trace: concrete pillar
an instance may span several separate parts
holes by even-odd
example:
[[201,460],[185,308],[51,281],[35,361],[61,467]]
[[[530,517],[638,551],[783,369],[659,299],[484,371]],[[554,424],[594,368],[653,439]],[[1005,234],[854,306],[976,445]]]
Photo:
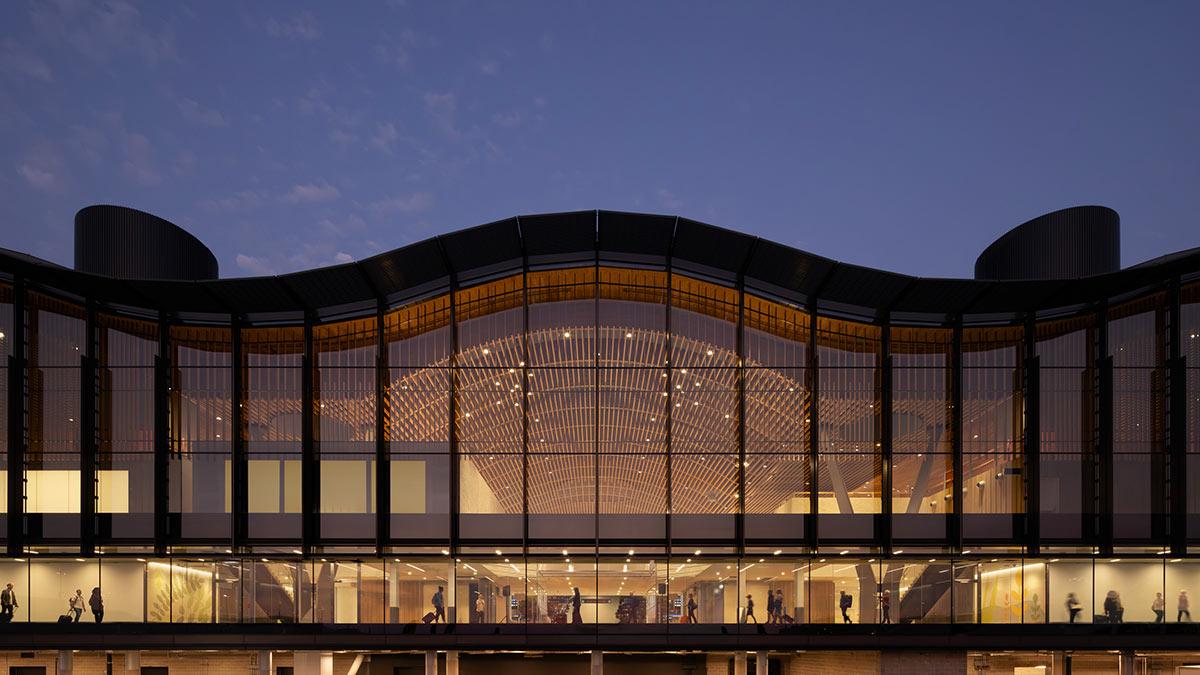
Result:
[[[425,675],[438,675],[438,660],[436,651],[426,651],[425,654],[425,670],[424,668]],[[300,675],[298,672],[294,675]]]
[[597,650],[593,650],[590,654],[590,675],[603,675],[603,655],[601,651]]
[[56,671],[58,675],[71,675],[73,667],[73,652],[70,650],[61,650],[57,653],[56,666]]
[[1119,667],[1118,671],[1119,675],[1135,675],[1135,656],[1133,650],[1124,650],[1120,652],[1119,659]]
[[459,675],[459,655],[458,651],[447,651],[446,656],[446,660],[445,675]]
[[1057,651],[1052,654],[1052,675],[1071,675],[1071,656],[1068,652]]
[[126,652],[124,660],[124,670],[127,675],[135,675],[140,674],[141,669],[140,652],[135,651],[133,652]]
[[755,656],[756,660],[755,675],[769,675],[769,651],[758,651]]
[[734,675],[747,675],[747,652],[741,651],[734,652]]
[[258,675],[273,675],[274,671],[273,660],[273,651],[267,650],[260,650],[257,655],[258,669],[257,668]]

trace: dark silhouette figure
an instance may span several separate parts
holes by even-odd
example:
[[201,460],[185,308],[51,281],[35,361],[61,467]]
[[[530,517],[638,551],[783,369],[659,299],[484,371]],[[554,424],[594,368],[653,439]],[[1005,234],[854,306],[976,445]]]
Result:
[[745,615],[742,622],[747,624],[752,618],[755,624],[759,624],[754,613],[754,602],[751,594],[746,594],[746,600]]
[[1191,622],[1190,609],[1190,602],[1186,590],[1181,590],[1178,597],[1177,606],[1177,622],[1182,622],[1185,616],[1186,616],[1188,622]]
[[104,608],[102,596],[99,587],[95,587],[91,593],[88,603],[90,609],[93,614],[96,623],[102,623],[104,615]]
[[1069,592],[1066,599],[1066,607],[1069,613],[1069,623],[1075,623],[1082,607],[1074,592]]
[[75,595],[69,599],[69,611],[72,616],[72,622],[79,622],[83,609],[83,602],[84,602],[81,589],[77,589]]
[[773,624],[775,621],[775,598],[773,590],[768,590],[767,599],[767,624]]
[[891,599],[890,590],[885,589],[881,595],[880,600],[880,605],[882,612],[882,623],[886,624],[890,624],[890,607]]
[[582,624],[581,609],[582,600],[579,588],[575,587],[571,601],[572,613],[572,624]]
[[0,623],[7,623],[11,622],[14,615],[15,608],[19,606],[15,592],[10,582],[3,591],[0,591]]
[[693,594],[689,592],[686,606],[687,614],[687,623],[698,623],[696,612],[698,605],[695,600]]
[[437,590],[431,599],[434,610],[434,617],[431,623],[437,623],[440,619],[443,623],[446,622],[446,617],[444,603],[444,590],[442,586],[438,586]]
[[845,624],[853,623],[852,622],[848,614],[848,610],[852,607],[852,597],[844,591],[840,591],[839,607]]

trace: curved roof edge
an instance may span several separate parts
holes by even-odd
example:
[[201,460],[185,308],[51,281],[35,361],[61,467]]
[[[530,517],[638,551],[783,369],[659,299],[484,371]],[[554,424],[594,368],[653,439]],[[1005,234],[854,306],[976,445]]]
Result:
[[25,254],[0,249],[0,270],[62,291],[108,303],[169,313],[254,315],[299,312],[321,315],[372,308],[381,302],[391,304],[528,267],[567,266],[590,262],[611,264],[660,265],[732,284],[740,282],[749,290],[799,304],[812,304],[829,311],[871,318],[889,315],[919,315],[930,320],[961,315],[996,315],[1074,307],[1131,292],[1200,269],[1200,250],[1187,251],[1120,271],[1080,279],[1008,281],[917,277],[839,262],[764,239],[677,216],[607,211],[579,211],[514,217],[444,234],[350,263],[274,276],[191,281],[119,279],[70,270]]

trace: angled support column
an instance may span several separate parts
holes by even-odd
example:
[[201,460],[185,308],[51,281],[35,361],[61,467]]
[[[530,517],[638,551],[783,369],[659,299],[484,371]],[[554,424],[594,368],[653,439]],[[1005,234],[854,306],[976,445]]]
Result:
[[[601,651],[597,650],[593,650],[590,654],[590,675],[603,675],[603,655]],[[450,675],[449,671],[446,675]]]

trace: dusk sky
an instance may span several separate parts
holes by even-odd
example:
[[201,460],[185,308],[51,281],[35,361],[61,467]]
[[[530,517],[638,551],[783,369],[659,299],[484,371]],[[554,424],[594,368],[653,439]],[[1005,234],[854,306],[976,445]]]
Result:
[[70,266],[74,211],[90,203],[117,203],[150,211],[189,229],[215,251],[224,276],[274,274],[366,257],[431,236],[517,214],[599,208],[676,214],[764,237],[839,260],[924,276],[971,276],[976,254],[1007,229],[1044,212],[1078,204],[1104,204],[1121,212],[1124,265],[1200,244],[1200,2],[570,2],[425,2],[269,3],[4,0],[0,16],[0,245]]

